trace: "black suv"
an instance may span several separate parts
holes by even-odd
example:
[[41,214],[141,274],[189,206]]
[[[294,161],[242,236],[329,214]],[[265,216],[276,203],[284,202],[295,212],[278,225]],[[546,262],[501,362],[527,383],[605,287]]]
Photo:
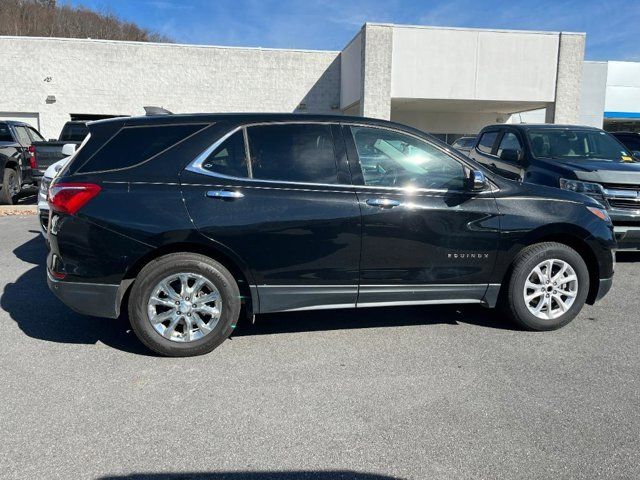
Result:
[[495,173],[514,180],[564,189],[586,194],[598,200],[607,210],[613,222],[618,249],[631,250],[640,249],[640,160],[620,142],[603,130],[591,127],[544,124],[528,124],[506,125],[490,125],[482,129],[474,146],[468,155]]
[[107,120],[89,124],[90,137],[50,187],[48,283],[63,302],[81,313],[114,318],[126,307],[134,331],[145,345],[162,354],[176,356],[200,354],[212,350],[231,334],[239,318],[267,312],[421,304],[474,303],[492,307],[499,302],[510,317],[528,329],[555,330],[573,319],[585,302],[593,303],[607,293],[612,283],[614,237],[608,216],[597,202],[578,193],[512,182],[493,175],[442,142],[409,127],[384,121],[355,117],[276,114],[205,115],[175,115]]

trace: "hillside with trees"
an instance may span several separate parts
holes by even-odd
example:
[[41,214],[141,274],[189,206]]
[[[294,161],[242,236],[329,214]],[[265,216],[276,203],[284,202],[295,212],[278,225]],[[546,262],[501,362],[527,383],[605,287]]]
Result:
[[0,0],[0,35],[104,39],[152,42],[170,42],[171,40],[165,36],[140,27],[133,23],[122,20],[112,13],[100,13],[84,7],[75,7],[70,5],[57,3],[56,0]]

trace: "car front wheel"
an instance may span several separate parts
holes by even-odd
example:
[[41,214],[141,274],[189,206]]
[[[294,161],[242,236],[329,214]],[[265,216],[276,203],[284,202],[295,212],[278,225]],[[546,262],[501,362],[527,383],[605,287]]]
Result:
[[545,242],[528,247],[518,257],[514,263],[503,305],[508,316],[517,323],[530,330],[553,330],[568,324],[581,310],[586,300],[589,289],[589,275],[587,267],[581,256],[574,250],[566,245],[554,242]]
[[201,355],[210,352],[218,346],[232,333],[239,316],[241,304],[239,289],[231,273],[221,264],[204,255],[189,253],[177,253],[164,256],[152,261],[142,269],[133,285],[129,302],[129,315],[132,328],[140,340],[152,350],[162,355],[175,357]]

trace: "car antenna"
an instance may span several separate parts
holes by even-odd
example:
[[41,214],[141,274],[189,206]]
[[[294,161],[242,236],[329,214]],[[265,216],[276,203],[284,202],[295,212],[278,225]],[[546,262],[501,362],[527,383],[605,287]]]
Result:
[[174,114],[170,111],[161,107],[151,106],[144,106],[144,111],[145,109],[146,116],[161,115],[171,115]]

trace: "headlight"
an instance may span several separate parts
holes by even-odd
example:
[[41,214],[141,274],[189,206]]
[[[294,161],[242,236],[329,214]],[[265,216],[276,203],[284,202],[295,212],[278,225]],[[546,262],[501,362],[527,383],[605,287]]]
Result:
[[560,188],[573,191],[579,193],[590,195],[603,195],[604,193],[603,187],[599,184],[561,178],[559,181]]

